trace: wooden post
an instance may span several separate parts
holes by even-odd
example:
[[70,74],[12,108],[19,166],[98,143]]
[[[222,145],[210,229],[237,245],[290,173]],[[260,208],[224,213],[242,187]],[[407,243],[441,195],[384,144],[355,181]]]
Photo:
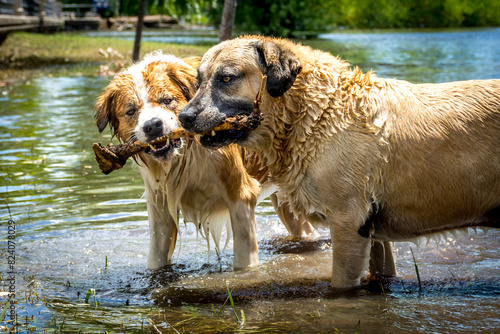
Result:
[[220,32],[219,42],[230,39],[232,38],[232,34],[237,4],[236,0],[225,0],[224,5],[221,23]]
[[14,15],[20,16],[24,15],[24,11],[22,3],[22,0],[14,0],[13,4],[14,10]]
[[39,21],[38,32],[43,32],[44,28],[45,10],[46,0],[41,0],[39,6]]
[[47,2],[47,0],[42,0],[40,1],[39,14],[41,18],[42,18],[46,16],[46,11],[45,13]]
[[134,46],[133,53],[133,61],[135,62],[139,60],[140,47],[141,41],[142,31],[144,23],[144,15],[146,3],[146,0],[140,0],[139,3],[138,16]]
[[57,1],[55,1],[54,5],[55,7],[56,17],[61,18],[62,16],[62,3],[61,3]]

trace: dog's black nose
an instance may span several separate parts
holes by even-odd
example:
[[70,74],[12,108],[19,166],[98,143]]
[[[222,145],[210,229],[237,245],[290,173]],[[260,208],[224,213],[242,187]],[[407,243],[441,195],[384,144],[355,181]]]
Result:
[[195,121],[197,116],[193,113],[188,111],[183,110],[179,115],[178,118],[181,124],[186,130],[190,131],[192,128],[192,126]]
[[163,133],[163,123],[161,119],[155,117],[145,122],[143,126],[143,130],[148,140],[152,140],[157,138],[161,136]]

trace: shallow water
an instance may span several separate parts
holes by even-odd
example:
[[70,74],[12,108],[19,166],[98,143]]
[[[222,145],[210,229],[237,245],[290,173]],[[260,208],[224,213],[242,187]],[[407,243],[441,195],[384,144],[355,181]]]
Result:
[[[286,232],[267,201],[257,208],[261,269],[237,274],[232,271],[232,243],[218,261],[215,251],[208,251],[205,242],[192,225],[182,227],[180,245],[174,255],[175,265],[165,272],[152,273],[145,270],[149,237],[145,202],[141,198],[143,190],[139,173],[132,163],[107,176],[100,173],[94,160],[91,143],[110,141],[109,131],[100,136],[93,122],[91,109],[110,78],[69,77],[55,78],[45,77],[0,94],[0,247],[1,269],[0,304],[4,305],[10,287],[15,289],[17,303],[13,309],[22,332],[76,332],[102,333],[106,331],[132,333],[183,332],[204,333],[243,331],[313,333],[338,331],[349,333],[492,333],[500,328],[498,312],[500,305],[500,256],[497,251],[500,232],[495,230],[443,236],[440,242],[431,241],[427,244],[395,243],[400,278],[380,288],[366,285],[350,293],[335,295],[330,292],[325,281],[331,271],[328,232],[320,229],[317,243],[303,245],[286,241]],[[372,69],[381,77],[396,77],[414,82],[435,82],[483,78],[500,78],[500,29],[427,32],[341,33],[322,35],[323,39],[303,41],[339,55],[365,70]],[[194,299],[182,286],[191,282],[213,282],[215,292],[226,280],[230,286],[238,286],[240,277],[250,281],[266,275],[278,275],[283,281],[294,280],[298,269],[316,279],[296,286],[272,285],[245,295],[235,290],[237,316],[244,310],[245,323],[238,326],[231,308],[227,305],[218,317],[214,316],[214,309],[218,312],[227,295],[214,293],[212,300]],[[156,289],[169,287],[179,290],[160,304],[151,302],[151,295]],[[414,253],[422,282],[420,291],[410,246]],[[158,40],[167,42],[173,33],[169,32],[155,33]],[[89,289],[95,289],[96,306],[92,294],[86,304],[85,297]],[[15,235],[15,245],[8,248],[8,235]],[[15,263],[9,268],[8,255],[15,255]]]

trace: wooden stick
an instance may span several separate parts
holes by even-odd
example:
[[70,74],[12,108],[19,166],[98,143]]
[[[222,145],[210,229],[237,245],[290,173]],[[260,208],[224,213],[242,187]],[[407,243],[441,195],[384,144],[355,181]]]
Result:
[[[114,145],[108,144],[106,147],[99,143],[94,143],[92,147],[95,154],[95,158],[98,163],[99,167],[104,174],[109,174],[114,170],[121,169],[125,164],[128,158],[145,150],[154,145],[165,143],[170,140],[178,139],[184,137],[193,137],[198,134],[186,132],[183,128],[178,128],[169,134],[148,143],[144,143],[139,141]],[[227,118],[223,123],[200,135],[211,135],[218,131],[229,130],[239,130],[246,128],[253,131],[260,124],[262,117],[260,114],[254,113],[249,116],[241,115]]]

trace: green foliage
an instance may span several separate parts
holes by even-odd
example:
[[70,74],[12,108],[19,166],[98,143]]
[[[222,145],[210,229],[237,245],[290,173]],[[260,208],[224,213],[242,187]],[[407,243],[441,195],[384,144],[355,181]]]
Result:
[[130,16],[136,16],[138,15],[139,1],[137,0],[121,0],[120,3],[120,7],[119,11],[121,15]]
[[335,19],[335,25],[353,28],[375,28],[430,27],[436,28],[443,27],[464,27],[487,26],[500,26],[500,0],[380,0],[376,2],[365,0],[336,0],[332,12]]
[[[299,31],[323,31],[337,27],[360,28],[421,28],[495,26],[500,26],[500,0],[341,0],[239,0],[236,13],[235,25],[238,30],[251,33],[288,37]],[[167,14],[190,23],[219,25],[220,23],[224,0],[148,0],[148,14]],[[121,13],[129,15],[137,15],[138,0],[121,0]]]
[[380,0],[376,1],[368,0],[312,0],[308,1],[292,0],[287,2],[276,0],[242,0],[238,5],[236,16],[236,25],[239,29],[271,35],[284,36],[289,36],[296,31],[320,31],[342,26],[350,28],[378,28],[463,27],[500,26],[500,0]]
[[353,0],[349,1],[345,0],[340,0],[336,17],[335,24],[338,26],[345,26],[355,28],[398,28],[406,26],[405,18],[408,17],[409,8],[405,6],[398,0],[381,0],[375,4],[369,1],[363,0]]
[[291,0],[287,1],[267,0],[243,0],[238,3],[236,14],[236,25],[239,30],[262,33],[266,35],[283,36],[289,36],[296,31],[311,31],[326,30],[331,23],[327,12],[331,12],[331,1],[319,0]]
[[[211,18],[211,14],[219,4],[217,0],[147,0],[147,11],[149,15],[162,14],[166,14],[178,19],[182,19],[188,23],[207,24],[213,24]],[[138,12],[138,7],[139,1],[135,0],[121,0],[120,11],[122,15],[136,16]],[[219,3],[223,4],[223,0]]]

